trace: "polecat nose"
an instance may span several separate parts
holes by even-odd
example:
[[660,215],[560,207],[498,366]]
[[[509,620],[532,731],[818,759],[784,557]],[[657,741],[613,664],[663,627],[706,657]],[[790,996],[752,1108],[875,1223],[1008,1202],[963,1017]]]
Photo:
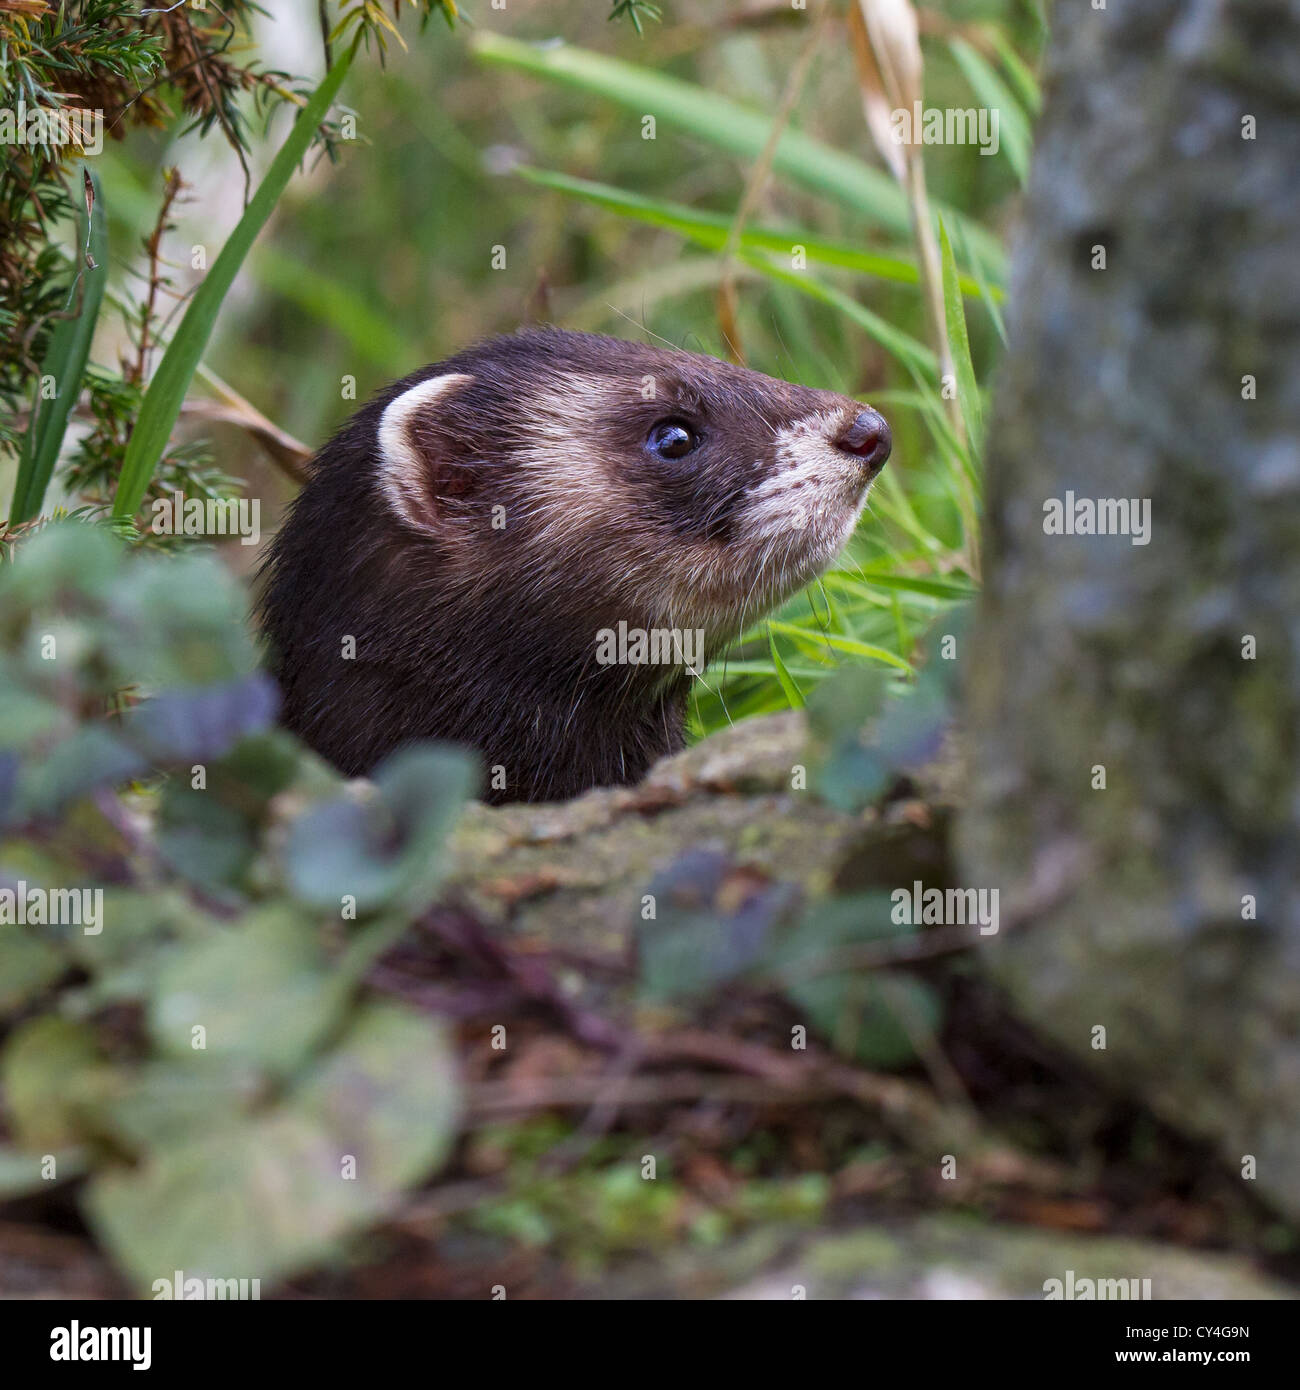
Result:
[[870,476],[874,477],[880,471],[890,454],[892,446],[891,434],[887,423],[879,413],[868,407],[864,407],[833,441],[835,447],[862,460]]

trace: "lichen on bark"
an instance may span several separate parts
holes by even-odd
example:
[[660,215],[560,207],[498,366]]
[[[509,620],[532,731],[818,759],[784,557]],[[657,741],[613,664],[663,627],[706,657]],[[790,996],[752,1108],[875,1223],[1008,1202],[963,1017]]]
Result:
[[[1300,986],[1294,969],[1300,957],[1300,449],[1300,180],[1300,4],[1295,0],[1114,0],[1105,8],[1057,5],[1046,99],[1014,266],[1009,357],[1002,373],[988,466],[988,579],[969,687],[973,772],[961,837],[967,882],[1013,888],[1065,847],[1087,866],[1050,915],[992,947],[986,958],[1026,1015],[1183,1127],[1212,1137],[1234,1167],[1255,1156],[1260,1190],[1292,1214],[1300,1213]],[[1150,538],[1047,534],[1043,504],[1067,495],[1150,501]]]

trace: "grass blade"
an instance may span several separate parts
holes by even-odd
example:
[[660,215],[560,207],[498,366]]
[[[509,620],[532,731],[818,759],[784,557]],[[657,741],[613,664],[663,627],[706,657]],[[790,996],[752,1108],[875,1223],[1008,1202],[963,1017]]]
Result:
[[978,596],[978,590],[968,584],[961,584],[866,568],[854,571],[854,576],[875,586],[895,591],[903,591],[952,602],[968,601]]
[[768,256],[742,251],[739,258],[768,277],[790,285],[806,295],[836,308],[889,351],[902,363],[920,376],[937,380],[938,365],[936,357],[925,345],[860,304],[850,296],[803,273],[775,265]]
[[[69,415],[79,395],[107,279],[108,255],[107,224],[98,177],[86,170],[91,191],[77,256],[83,285],[80,311],[76,316],[60,320],[52,331],[41,370],[41,379],[50,378],[55,384],[55,396],[46,402],[39,397],[40,383],[20,455],[9,519],[12,525],[38,516],[64,439]],[[93,269],[83,261],[86,248],[94,265]]]
[[[748,244],[753,233],[746,233],[741,239],[738,258],[768,278],[788,284],[809,297],[835,307],[913,371],[923,377],[937,379],[937,359],[926,346],[855,301],[850,296],[807,275],[775,264],[769,255]],[[672,229],[709,249],[722,250],[731,221],[724,216],[715,221],[708,214],[697,217],[686,208],[679,211],[686,214],[666,221],[671,204],[658,205],[620,190],[538,170],[526,170],[525,177],[633,217],[645,212],[644,220]],[[788,252],[789,244],[782,238],[779,249]]]
[[350,66],[357,48],[356,40],[327,73],[301,112],[240,220],[190,302],[148,388],[126,452],[113,507],[113,516],[132,517],[138,511],[157,463],[163,453],[225,297],[246,256],[309,147]]
[[[470,40],[472,50],[484,61],[501,64],[599,95],[640,114],[652,113],[658,122],[680,128],[701,141],[752,160],[761,154],[771,130],[772,118],[686,81],[562,43],[542,47],[481,30]],[[787,128],[778,143],[772,167],[779,176],[849,206],[865,220],[901,238],[912,236],[907,197],[887,174],[800,131]],[[935,207],[949,222],[961,222],[973,252],[992,279],[1002,282],[1006,257],[993,234],[951,208]]]
[[[550,188],[641,223],[678,233],[711,250],[724,249],[732,217],[640,195],[619,188],[525,165],[513,171],[530,182]],[[740,236],[741,249],[789,255],[794,244],[804,247],[809,265],[851,271],[895,283],[919,284],[919,273],[912,259],[867,251],[849,243],[825,240],[801,227],[788,229],[749,227]],[[980,279],[972,275],[960,276],[963,293],[972,296],[982,293]],[[998,299],[1001,291],[991,291]]]
[[945,312],[950,345],[954,361],[961,412],[973,453],[977,452],[982,434],[982,409],[971,356],[963,305],[951,245],[946,230],[941,221],[940,232]]
[[806,642],[813,646],[828,646],[838,651],[879,661],[910,674],[911,668],[905,660],[887,649],[839,634],[808,630],[788,623],[772,620],[768,625],[770,642],[774,632]]
[[999,113],[999,145],[1020,182],[1024,184],[1028,172],[1031,140],[1029,120],[1013,92],[996,71],[971,45],[960,39],[952,39],[948,47],[979,102],[986,108]]
[[805,704],[804,697],[789,672],[776,646],[771,623],[768,627],[768,640],[775,673],[788,702],[792,708],[803,708]]
[[1041,89],[1035,76],[1016,51],[999,26],[990,24],[985,32],[998,54],[1011,84],[1015,89],[1023,105],[1030,114],[1037,115],[1041,109]]

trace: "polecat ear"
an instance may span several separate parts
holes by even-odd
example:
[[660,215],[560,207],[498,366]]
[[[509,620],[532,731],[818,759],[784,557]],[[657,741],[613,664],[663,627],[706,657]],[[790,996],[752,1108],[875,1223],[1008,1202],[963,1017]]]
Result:
[[441,418],[440,408],[449,393],[457,392],[475,379],[464,373],[450,373],[423,380],[393,399],[384,410],[378,427],[379,483],[388,502],[401,519],[421,530],[435,531],[447,500],[465,496],[473,485],[473,476],[458,448],[457,431]]

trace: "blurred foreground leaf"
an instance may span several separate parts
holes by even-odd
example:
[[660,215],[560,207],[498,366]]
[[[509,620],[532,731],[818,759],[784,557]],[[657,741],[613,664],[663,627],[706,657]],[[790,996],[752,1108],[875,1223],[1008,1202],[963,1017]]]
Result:
[[231,1125],[224,1125],[201,1138],[164,1145],[136,1169],[103,1174],[90,1184],[85,1205],[96,1230],[140,1290],[176,1269],[205,1277],[262,1279],[266,1284],[337,1253],[343,1238],[388,1211],[401,1190],[433,1170],[445,1158],[454,1137],[459,1104],[453,1061],[443,1032],[429,1020],[394,1006],[376,1005],[362,1010],[339,1044],[277,1110]]
[[428,901],[443,872],[442,842],[477,780],[473,757],[459,750],[440,745],[415,745],[396,752],[375,771],[376,796],[366,803],[345,796],[312,808],[294,823],[285,855],[291,888],[302,901],[337,911],[344,899],[352,899],[360,912],[398,901],[410,907],[423,907]]

